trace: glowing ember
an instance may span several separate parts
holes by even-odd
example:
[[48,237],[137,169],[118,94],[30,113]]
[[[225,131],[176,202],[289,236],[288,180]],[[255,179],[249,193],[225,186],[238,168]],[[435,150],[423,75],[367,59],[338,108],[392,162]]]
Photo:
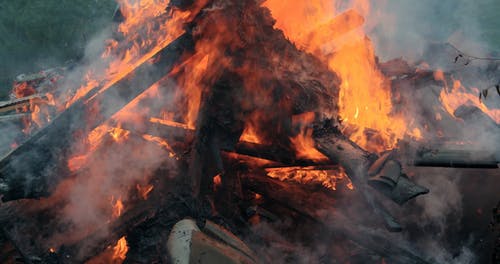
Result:
[[320,184],[325,187],[336,191],[337,182],[347,180],[346,184],[347,188],[352,190],[353,186],[350,180],[345,173],[345,171],[340,167],[334,170],[330,169],[321,170],[314,167],[285,167],[281,168],[267,168],[266,171],[269,177],[277,179],[281,181],[291,181],[303,184]]
[[112,128],[108,131],[111,136],[115,142],[120,143],[122,143],[127,140],[130,133],[129,131],[122,129],[119,127],[116,127]]
[[78,155],[80,156],[75,156],[69,159],[67,165],[70,171],[74,172],[78,170],[84,166],[86,164],[88,156],[86,155]]
[[30,85],[26,82],[22,82],[20,83],[16,83],[14,84],[13,93],[14,94],[16,98],[20,98],[25,97],[32,95],[36,93],[36,90]]
[[123,213],[124,207],[123,203],[121,199],[122,198],[120,198],[115,201],[113,196],[111,199],[112,200],[113,208],[112,215],[112,219],[115,219],[119,217]]
[[213,181],[214,187],[215,189],[219,188],[222,184],[222,180],[221,175],[215,175],[217,176],[213,177]]
[[144,135],[142,136],[145,140],[156,143],[160,146],[166,149],[169,153],[169,157],[175,157],[175,153],[174,151],[168,142],[164,139],[150,135]]
[[127,252],[128,252],[128,247],[127,242],[125,237],[121,237],[113,248],[113,255],[112,257],[113,261],[120,261],[120,263],[124,260],[125,260]]
[[242,141],[259,144],[261,141],[259,137],[256,132],[254,127],[249,124],[251,123],[247,123],[243,132],[239,140]]
[[99,146],[103,139],[112,129],[112,128],[104,124],[96,128],[89,133],[87,137],[87,141],[90,147],[90,150],[94,150]]
[[154,186],[149,184],[150,185],[143,186],[138,184],[137,183],[136,188],[138,192],[138,193],[143,200],[147,200],[148,198],[149,193],[153,190]]
[[164,119],[154,118],[150,118],[150,122],[153,123],[157,123],[168,126],[181,128],[184,129],[188,130],[192,130],[192,128],[185,124],[177,122]]

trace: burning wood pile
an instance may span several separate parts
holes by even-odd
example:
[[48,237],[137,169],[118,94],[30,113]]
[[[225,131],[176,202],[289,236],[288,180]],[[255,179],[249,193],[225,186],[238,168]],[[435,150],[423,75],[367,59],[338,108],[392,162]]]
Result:
[[[21,81],[17,86],[16,99],[0,106],[5,111],[18,110],[9,120],[21,117],[25,133],[17,139],[12,149],[0,162],[0,190],[3,202],[0,218],[6,243],[1,250],[2,262],[21,260],[26,263],[168,263],[167,241],[174,224],[185,218],[194,219],[202,230],[216,222],[252,246],[252,262],[272,262],[276,256],[265,248],[273,245],[281,248],[283,262],[313,262],[338,263],[351,262],[432,263],[425,253],[420,253],[396,234],[404,228],[387,207],[388,200],[400,205],[429,191],[403,172],[402,165],[477,167],[498,168],[495,153],[479,152],[475,155],[444,145],[424,145],[421,140],[443,124],[439,121],[456,122],[457,110],[466,118],[486,118],[493,129],[498,129],[499,114],[482,104],[455,100],[469,95],[452,75],[411,66],[402,60],[378,63],[370,41],[359,29],[364,21],[362,11],[349,10],[334,17],[320,17],[317,24],[299,20],[300,14],[293,15],[294,21],[280,8],[279,1],[200,1],[122,1],[114,38],[107,41],[101,60],[86,68],[83,86],[65,73],[41,77],[52,84],[41,89],[40,82]],[[427,131],[402,111],[412,89],[429,85],[447,91],[440,95],[445,111],[441,117],[429,122]],[[318,259],[302,260],[300,251],[322,245]],[[452,90],[460,91],[462,96],[454,97]]]

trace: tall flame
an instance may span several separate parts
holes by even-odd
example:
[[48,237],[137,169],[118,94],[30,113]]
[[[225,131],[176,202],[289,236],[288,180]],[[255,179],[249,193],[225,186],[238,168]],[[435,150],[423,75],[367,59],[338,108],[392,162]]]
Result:
[[[390,83],[378,68],[373,45],[359,27],[364,20],[351,10],[337,17],[336,7],[340,1],[324,0],[301,0],[288,3],[277,0],[268,0],[263,4],[270,9],[273,16],[277,21],[276,27],[283,30],[286,36],[299,47],[314,54],[327,63],[330,69],[341,77],[340,96],[338,103],[340,116],[349,126],[355,128],[349,138],[367,150],[378,151],[394,147],[398,139],[407,132],[403,118],[392,113],[392,108]],[[367,15],[370,9],[369,0],[356,0],[350,2],[352,8],[362,15]],[[366,131],[378,131],[377,140],[372,140]]]
[[[71,99],[66,103],[66,107],[88,94],[93,90],[99,87],[101,92],[107,89],[133,71],[135,68],[151,59],[154,55],[169,44],[183,33],[183,24],[188,21],[192,13],[188,11],[184,11],[174,10],[167,14],[167,7],[170,1],[166,0],[147,0],[135,1],[119,0],[120,9],[125,19],[118,27],[118,31],[123,34],[125,40],[118,43],[114,40],[109,40],[106,49],[101,56],[105,61],[109,59],[109,64],[103,74],[92,71],[87,72],[86,80],[86,84],[79,88]],[[159,20],[155,18],[168,16],[168,19]],[[152,37],[142,38],[142,32]]]

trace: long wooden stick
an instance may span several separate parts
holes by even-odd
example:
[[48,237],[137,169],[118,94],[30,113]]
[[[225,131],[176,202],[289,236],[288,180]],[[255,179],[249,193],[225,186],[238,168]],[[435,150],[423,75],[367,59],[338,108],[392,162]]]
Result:
[[5,112],[7,112],[15,110],[27,105],[35,101],[42,101],[47,99],[46,95],[40,94],[37,94],[33,95],[8,101],[0,102],[0,113]]

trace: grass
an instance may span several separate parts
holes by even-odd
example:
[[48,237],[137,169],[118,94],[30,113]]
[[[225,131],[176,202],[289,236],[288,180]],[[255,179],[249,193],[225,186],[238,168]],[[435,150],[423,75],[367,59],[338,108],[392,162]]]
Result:
[[87,40],[111,20],[116,4],[113,0],[14,0],[10,1],[0,1],[0,97],[5,97],[10,89],[11,80],[18,74],[25,72],[32,72],[51,67],[58,66],[69,60],[75,60],[82,56]]

